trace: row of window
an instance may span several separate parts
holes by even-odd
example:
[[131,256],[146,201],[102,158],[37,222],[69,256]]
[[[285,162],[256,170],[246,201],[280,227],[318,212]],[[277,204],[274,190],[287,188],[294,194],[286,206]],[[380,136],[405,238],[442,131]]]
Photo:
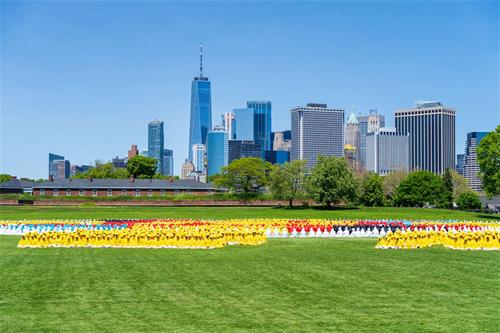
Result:
[[[121,191],[121,195],[128,195],[141,196],[141,190],[139,189],[128,191],[124,189]],[[187,190],[182,192],[176,189],[174,192],[175,195],[180,194],[191,194],[191,191]],[[73,192],[77,192],[69,189],[60,192],[65,192],[66,196],[71,196]],[[106,190],[107,196],[113,196],[113,192],[110,188]],[[53,189],[53,196],[59,196],[59,189]],[[85,190],[78,190],[78,196],[85,196]],[[92,192],[92,196],[98,196],[98,190],[93,188]],[[153,190],[147,190],[147,196],[153,196]],[[164,189],[160,190],[160,195],[165,196],[166,192]],[[45,189],[40,189],[40,195],[45,195]]]

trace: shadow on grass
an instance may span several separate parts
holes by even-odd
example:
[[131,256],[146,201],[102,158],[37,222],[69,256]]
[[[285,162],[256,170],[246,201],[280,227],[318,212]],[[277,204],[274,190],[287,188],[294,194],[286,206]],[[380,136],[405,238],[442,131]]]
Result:
[[357,210],[360,208],[358,207],[334,206],[329,207],[325,206],[314,206],[300,205],[296,205],[291,207],[289,206],[274,206],[273,209],[290,210],[294,210],[301,211],[306,210],[327,211],[346,211]]
[[500,215],[496,215],[490,214],[491,215],[485,214],[480,214],[479,213],[478,218],[490,220],[500,221]]

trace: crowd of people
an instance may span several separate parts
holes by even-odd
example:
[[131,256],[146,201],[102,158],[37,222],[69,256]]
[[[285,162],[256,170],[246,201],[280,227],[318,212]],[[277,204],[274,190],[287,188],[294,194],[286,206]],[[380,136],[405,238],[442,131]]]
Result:
[[24,234],[19,242],[17,247],[26,248],[61,247],[91,247],[95,248],[102,247],[147,248],[218,248],[230,245],[258,245],[264,243],[266,239],[264,232],[257,229],[214,225],[206,226],[179,226],[172,228],[153,227],[148,225],[138,225],[131,228],[97,229],[78,229],[74,231],[66,232],[51,231],[40,233],[35,231]]
[[448,248],[459,250],[500,250],[500,232],[497,230],[483,229],[459,230],[451,229],[448,231],[444,229],[438,231],[432,229],[428,230],[399,230],[389,233],[384,237],[380,238],[376,247],[382,249],[409,249],[424,248],[437,245],[441,245]]

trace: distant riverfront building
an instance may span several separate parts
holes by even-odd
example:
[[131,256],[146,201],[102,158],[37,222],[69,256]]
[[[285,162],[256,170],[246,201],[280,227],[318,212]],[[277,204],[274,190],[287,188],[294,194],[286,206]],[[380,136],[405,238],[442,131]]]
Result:
[[156,172],[162,174],[164,170],[163,169],[164,140],[164,125],[163,121],[155,120],[148,124],[148,156],[156,159],[157,163],[157,167]]
[[358,160],[357,159],[357,154],[360,150],[360,129],[359,122],[356,117],[353,111],[350,115],[347,121],[346,130],[346,140],[345,144],[352,148],[347,150],[351,152],[354,148],[355,155],[354,156],[354,161]]
[[464,176],[468,181],[469,185],[473,190],[478,191],[482,191],[482,183],[480,178],[478,174],[480,170],[479,165],[477,159],[477,148],[480,142],[489,132],[472,132],[467,134],[465,153],[464,162]]
[[385,175],[394,171],[407,171],[409,166],[409,134],[405,134],[397,133],[395,128],[382,128],[374,132],[368,133],[366,137],[366,168],[368,171],[372,171],[380,175]]
[[385,116],[378,113],[377,109],[370,110],[368,115],[358,114],[356,118],[359,124],[360,137],[359,140],[359,146],[355,147],[357,151],[356,154],[358,160],[362,166],[366,166],[366,137],[368,133],[371,133],[381,128],[385,127]]
[[223,167],[228,165],[228,135],[224,128],[220,128],[216,127],[212,131],[208,132],[207,139],[207,177],[221,172],[221,170]]

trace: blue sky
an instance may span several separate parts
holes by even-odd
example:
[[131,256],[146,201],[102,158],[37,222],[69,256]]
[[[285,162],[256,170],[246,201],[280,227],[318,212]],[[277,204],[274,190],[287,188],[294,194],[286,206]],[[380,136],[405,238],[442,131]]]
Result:
[[1,2],[0,172],[29,177],[47,177],[47,154],[51,152],[63,155],[73,163],[82,164],[98,159],[106,161],[117,155],[125,156],[131,144],[138,144],[141,150],[147,149],[147,123],[156,118],[165,121],[165,146],[174,150],[176,174],[187,154],[191,80],[198,72],[198,48],[201,40],[204,44],[204,71],[212,82],[213,120],[218,122],[221,113],[245,106],[246,100],[267,99],[273,102],[273,130],[290,128],[290,108],[310,102],[321,102],[365,113],[374,107],[386,116],[388,125],[394,125],[394,110],[413,106],[416,100],[436,99],[457,109],[457,152],[462,152],[467,131],[491,131],[500,121],[500,22],[500,4],[495,1],[465,2],[394,2],[182,2],[46,2],[33,2]]

